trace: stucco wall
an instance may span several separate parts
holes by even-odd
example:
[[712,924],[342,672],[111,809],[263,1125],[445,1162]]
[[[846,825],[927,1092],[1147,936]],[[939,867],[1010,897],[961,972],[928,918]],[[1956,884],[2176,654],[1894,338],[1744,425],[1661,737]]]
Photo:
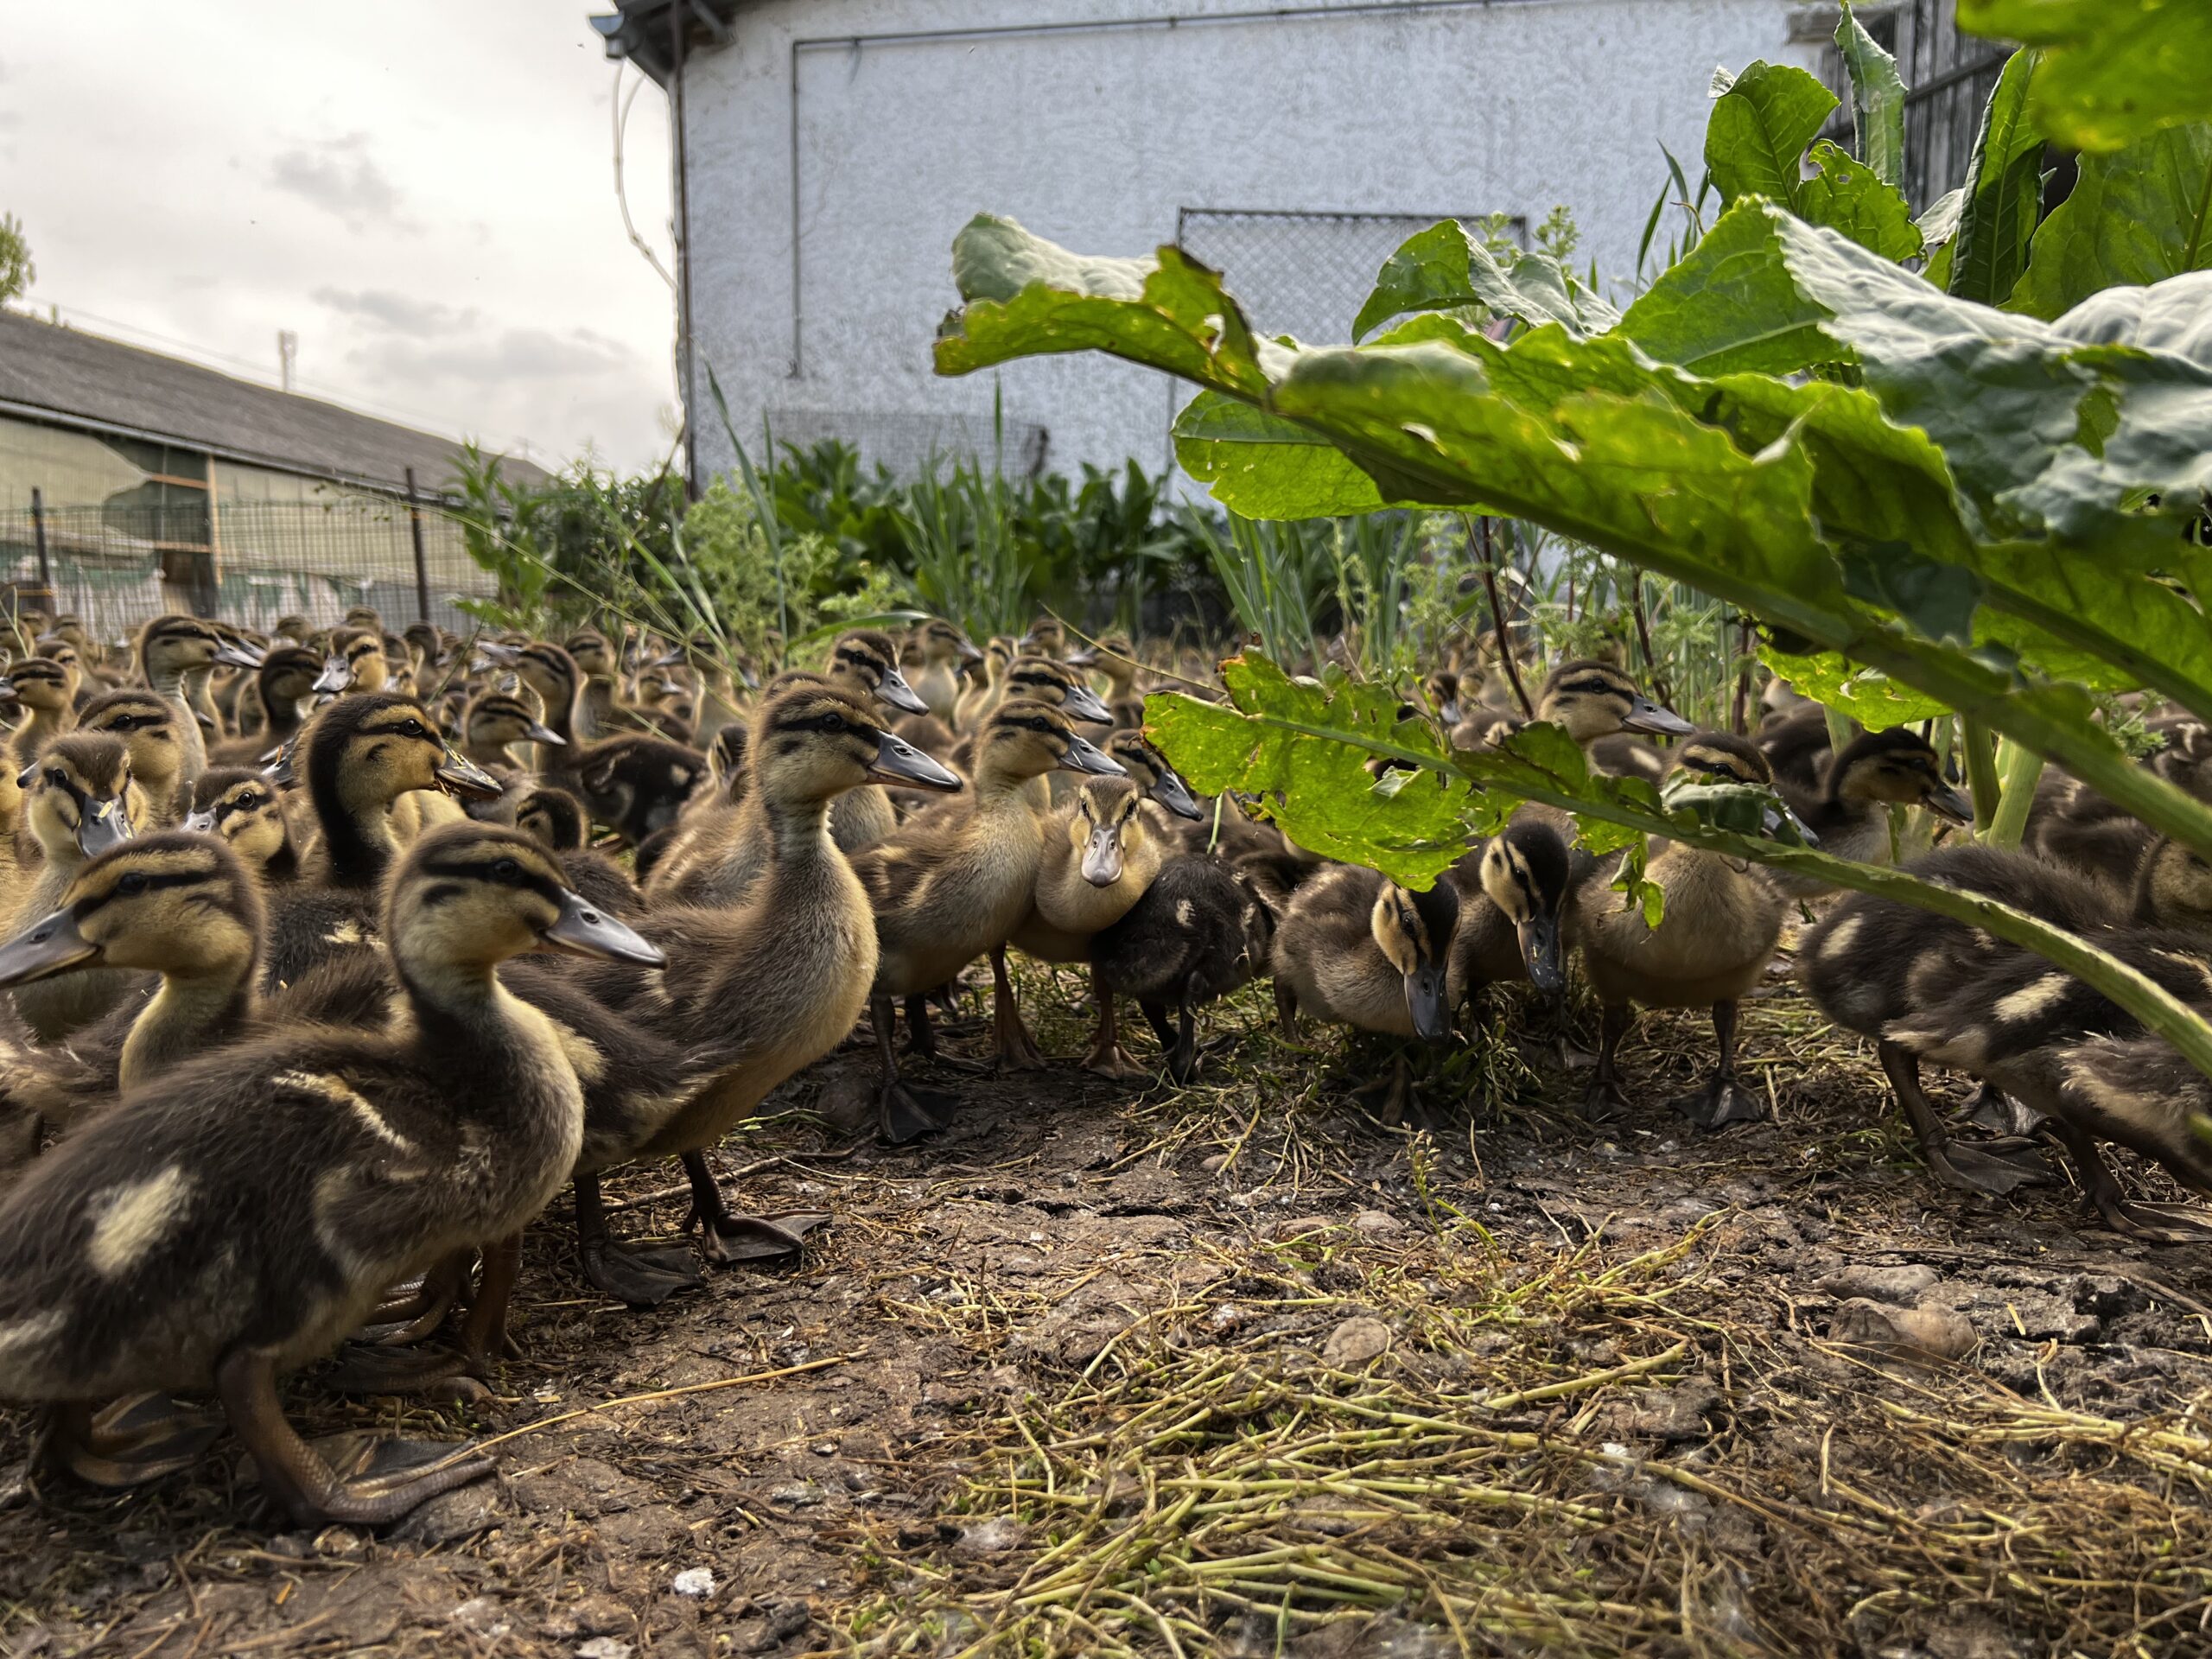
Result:
[[[1669,146],[1695,177],[1712,68],[1761,58],[1813,64],[1810,48],[1789,46],[1786,0],[1526,0],[1427,8],[1335,5],[1256,16],[1255,0],[771,0],[740,9],[733,45],[694,57],[686,79],[693,322],[700,363],[711,364],[750,447],[765,410],[784,437],[842,432],[891,457],[990,433],[995,378],[940,381],[930,371],[930,339],[950,303],[950,239],[972,213],[988,208],[1084,251],[1131,253],[1176,238],[1179,209],[1516,214],[1537,224],[1556,202],[1571,207],[1606,286],[1625,286]],[[1012,429],[1046,429],[1052,465],[1164,463],[1173,393],[1160,377],[1092,357],[1011,365],[996,378]],[[699,368],[696,373],[703,472],[733,464]]]

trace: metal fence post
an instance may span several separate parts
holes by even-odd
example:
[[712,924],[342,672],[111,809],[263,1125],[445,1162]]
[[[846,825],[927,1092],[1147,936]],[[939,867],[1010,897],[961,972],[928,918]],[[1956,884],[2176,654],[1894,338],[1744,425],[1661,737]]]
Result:
[[32,486],[30,509],[41,587],[51,594],[52,580],[41,488]]
[[414,468],[408,467],[404,471],[418,608],[418,621],[429,622],[429,598],[423,534]]

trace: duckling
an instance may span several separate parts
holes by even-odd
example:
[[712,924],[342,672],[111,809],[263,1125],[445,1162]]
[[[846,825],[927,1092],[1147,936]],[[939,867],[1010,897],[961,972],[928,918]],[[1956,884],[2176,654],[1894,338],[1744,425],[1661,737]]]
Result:
[[1430,709],[1444,729],[1448,731],[1462,723],[1465,713],[1460,699],[1460,683],[1459,673],[1448,668],[1432,670],[1423,677],[1422,689]]
[[1063,624],[1055,616],[1043,613],[1036,618],[1019,643],[1020,651],[1056,662],[1065,661],[1067,654],[1066,633]]
[[[44,855],[12,910],[17,919],[42,916],[55,908],[68,884],[89,860],[133,835],[145,822],[149,809],[133,779],[129,753],[119,737],[79,732],[54,739],[30,772],[25,814],[33,836]],[[54,1043],[100,1018],[125,996],[137,981],[119,969],[82,973],[60,984],[25,986],[13,995],[17,1012],[39,1042]]]
[[413,791],[443,791],[488,799],[500,791],[497,782],[449,747],[414,698],[383,691],[346,696],[323,709],[302,738],[299,769],[320,839],[298,884],[272,897],[265,972],[270,990],[291,982],[334,954],[375,948],[376,890],[402,850],[393,812],[402,797]]
[[582,690],[576,711],[575,734],[586,743],[601,741],[621,733],[641,729],[632,710],[622,706],[617,696],[620,666],[613,646],[598,630],[587,628],[572,634],[563,647],[582,677]]
[[141,630],[137,645],[141,677],[156,695],[174,704],[178,711],[175,729],[181,746],[180,782],[188,785],[207,765],[206,747],[194,699],[217,664],[257,669],[261,658],[226,637],[214,625],[196,617],[174,614],[154,618]]
[[379,612],[372,606],[360,604],[348,608],[342,620],[342,626],[347,629],[365,630],[381,635],[385,631],[383,620]]
[[[1268,969],[1277,917],[1248,880],[1216,858],[1185,855],[1166,863],[1141,899],[1090,942],[1094,983],[1102,999],[1100,1016],[1106,1040],[1113,1041],[1115,999],[1124,995],[1136,999],[1161,1045],[1169,1077],[1179,1084],[1194,1084],[1199,1075],[1195,1009],[1238,989]],[[1167,1017],[1171,1005],[1177,1014],[1174,1024]]]
[[957,624],[934,616],[917,626],[912,634],[922,652],[922,664],[910,684],[930,714],[950,728],[954,723],[961,692],[958,674],[962,664],[982,662],[984,657]]
[[[1058,963],[1088,963],[1091,938],[1128,911],[1147,888],[1167,854],[1165,845],[1148,833],[1141,812],[1146,792],[1135,777],[1084,779],[1070,806],[1055,814],[1038,871],[1033,908],[1013,935],[1011,944],[1038,961]],[[1088,1068],[1116,1077],[1137,1075],[1138,1070],[1119,1049],[1108,1013],[1111,1000],[1100,996],[1100,1027],[1085,1064]]]
[[1162,753],[1146,739],[1141,729],[1117,727],[1103,747],[1109,756],[1120,763],[1147,798],[1178,818],[1192,823],[1204,823],[1207,815],[1186,784]]
[[481,655],[499,665],[512,668],[539,701],[543,723],[560,738],[560,745],[540,747],[533,768],[542,775],[552,777],[575,772],[582,764],[579,713],[584,677],[572,658],[560,646],[541,639],[518,646],[500,642],[480,642],[477,649]]
[[293,881],[299,874],[299,861],[283,800],[274,783],[257,771],[234,767],[211,767],[196,781],[190,810],[183,820],[182,829],[213,836],[225,843],[265,886],[281,886]]
[[[1777,779],[1777,788],[1824,853],[1870,864],[1890,862],[1890,805],[1923,805],[1940,818],[1955,825],[1973,823],[1973,804],[1944,779],[1940,757],[1926,740],[1907,728],[1895,728],[1856,737],[1828,761],[1819,793],[1811,795]],[[1774,869],[1767,878],[1791,896],[1808,896],[1833,890],[1829,883]]]
[[[1593,1105],[1621,1103],[1615,1056],[1632,1017],[1630,1003],[1662,1008],[1710,1004],[1718,1052],[1715,1069],[1705,1089],[1669,1103],[1702,1128],[1764,1116],[1764,1103],[1738,1084],[1734,1070],[1738,1000],[1763,978],[1779,938],[1785,907],[1782,894],[1754,868],[1677,842],[1654,842],[1647,874],[1666,893],[1663,916],[1656,930],[1648,926],[1641,906],[1624,906],[1604,868],[1586,878],[1576,897],[1575,932],[1593,988],[1603,1005],[1602,1047],[1590,1096]],[[1678,770],[1725,782],[1770,785],[1772,778],[1761,752],[1746,740],[1726,734],[1699,733],[1687,740],[1675,755]]]
[[[1822,791],[1831,769],[1832,745],[1826,709],[1816,702],[1801,702],[1784,707],[1763,717],[1756,740],[1767,758],[1778,789],[1795,791],[1798,796],[1816,798]],[[1862,734],[1855,721],[1849,721],[1847,743]]]
[[1555,997],[1564,990],[1563,938],[1572,924],[1579,870],[1570,844],[1553,822],[1535,815],[1522,815],[1454,866],[1453,875],[1460,888],[1462,905],[1450,952],[1446,992],[1448,1007],[1458,1009],[1485,985],[1522,979],[1545,997]]
[[987,643],[980,662],[966,665],[968,683],[957,700],[952,724],[957,734],[966,734],[975,733],[985,715],[1004,696],[1004,675],[1017,652],[1014,640],[996,635]]
[[1099,638],[1090,653],[1099,672],[1106,677],[1109,685],[1103,698],[1116,729],[1138,729],[1144,724],[1144,697],[1136,687],[1140,666],[1134,645],[1126,632],[1116,629]]
[[1061,710],[1032,699],[1014,697],[993,712],[977,734],[975,791],[955,809],[924,815],[851,859],[874,910],[880,953],[869,1002],[883,1071],[879,1107],[883,1136],[895,1145],[943,1127],[900,1081],[891,1041],[893,999],[919,996],[949,982],[977,955],[990,953],[994,970],[997,1043],[1001,1058],[1015,1065],[1033,1063],[1033,1044],[1027,1052],[1004,959],[1004,946],[1033,905],[1045,838],[1043,823],[1023,794],[1026,783],[1057,767],[1096,775],[1122,775],[1123,768],[1079,736]]
[[279,644],[268,652],[254,677],[261,720],[251,734],[218,743],[208,751],[211,764],[236,766],[257,764],[271,751],[295,741],[315,701],[316,683],[324,672],[325,662],[320,655],[302,646]]
[[1479,704],[1450,731],[1450,744],[1455,749],[1477,752],[1495,748],[1530,722],[1518,713]]
[[408,689],[426,703],[435,696],[445,671],[448,646],[447,637],[436,625],[420,620],[407,626],[401,634],[406,648]]
[[548,782],[573,788],[579,794],[593,820],[615,832],[630,846],[638,846],[672,823],[706,775],[706,759],[698,750],[658,737],[633,733],[588,747],[582,763],[571,777],[549,776]]
[[1638,775],[1656,779],[1666,771],[1665,760],[1648,746],[1605,741],[1627,732],[1683,736],[1694,731],[1689,721],[1647,698],[1630,677],[1614,665],[1596,659],[1578,659],[1560,664],[1547,677],[1538,699],[1536,718],[1561,726],[1590,755],[1593,767],[1617,776]]
[[482,825],[454,825],[424,836],[397,870],[386,923],[410,1014],[386,1033],[287,1032],[173,1069],[126,1096],[25,1173],[0,1221],[0,1327],[11,1337],[2,1388],[16,1402],[51,1404],[61,1441],[81,1439],[91,1404],[130,1390],[213,1389],[275,1502],[301,1523],[376,1525],[490,1471],[488,1460],[458,1451],[431,1465],[373,1479],[343,1480],[287,1424],[276,1391],[277,1373],[321,1355],[364,1319],[387,1288],[464,1247],[515,1236],[568,1176],[582,1136],[582,1091],[548,1020],[501,988],[495,969],[504,958],[538,946],[658,962],[645,941],[560,886],[557,867],[524,836]]
[[26,712],[26,718],[16,728],[10,742],[10,770],[18,771],[36,760],[48,742],[75,726],[76,715],[73,699],[74,678],[63,665],[43,657],[20,658],[8,668],[5,683],[13,695],[10,700]]
[[144,802],[148,816],[137,827],[174,827],[188,808],[190,785],[187,779],[191,746],[183,733],[194,723],[173,701],[141,688],[125,687],[105,693],[87,702],[79,715],[78,732],[110,734],[122,740],[130,753],[132,775]]
[[[868,706],[878,704],[911,717],[928,715],[928,707],[907,683],[899,668],[897,649],[888,636],[878,630],[853,630],[836,639],[822,675],[830,683]],[[836,800],[831,817],[832,831],[841,849],[849,855],[875,843],[897,827],[898,815],[887,792],[873,785],[849,791]]]
[[522,792],[515,806],[515,824],[556,855],[566,874],[567,885],[600,907],[626,920],[635,921],[644,912],[644,900],[636,883],[619,864],[588,847],[588,823],[582,807],[574,796],[558,788],[538,786]]
[[[1270,958],[1279,1022],[1285,1037],[1298,1042],[1300,1014],[1388,1035],[1442,1044],[1451,1034],[1451,1015],[1446,995],[1452,944],[1460,911],[1459,890],[1447,880],[1421,892],[1399,887],[1373,870],[1338,864],[1297,889],[1274,935]],[[1402,1120],[1408,1086],[1407,1068],[1401,1054],[1384,1109],[1388,1121]]]
[[82,1109],[162,1075],[169,1067],[244,1035],[254,1013],[263,910],[257,883],[245,865],[224,844],[201,835],[168,830],[118,843],[80,867],[62,889],[54,910],[16,930],[14,942],[0,952],[0,986],[20,987],[93,968],[162,976],[150,1001],[130,997],[65,1046],[23,1052],[0,1064],[0,1088],[10,1104],[54,1123],[68,1124]]
[[342,631],[333,639],[336,653],[344,662],[346,681],[344,690],[372,694],[385,690],[391,683],[391,660],[387,654],[385,638],[380,628],[362,627],[349,632]]
[[[578,1235],[588,1278],[625,1300],[654,1303],[684,1282],[666,1263],[632,1258],[607,1246],[595,1174],[607,1166],[635,1157],[681,1154],[694,1186],[694,1217],[703,1224],[708,1257],[720,1262],[797,1248],[789,1222],[728,1215],[702,1154],[791,1076],[834,1048],[851,1029],[879,975],[878,922],[861,880],[826,832],[830,804],[838,793],[876,779],[953,792],[960,779],[891,734],[879,714],[829,686],[802,681],[769,694],[753,718],[752,798],[764,806],[774,849],[754,891],[739,905],[669,906],[650,912],[645,927],[669,957],[669,968],[645,988],[610,985],[607,971],[585,976],[582,982],[609,1007],[629,1002],[658,1033],[690,1049],[695,1083],[657,1105],[642,1098],[590,1113],[577,1174]],[[947,861],[944,878],[959,883],[962,869]],[[974,890],[955,887],[956,907]]]
[[494,772],[515,771],[519,765],[510,746],[529,741],[556,748],[565,747],[567,740],[540,720],[534,697],[518,685],[513,692],[491,689],[478,694],[467,703],[460,725],[463,734],[461,750],[474,764]]

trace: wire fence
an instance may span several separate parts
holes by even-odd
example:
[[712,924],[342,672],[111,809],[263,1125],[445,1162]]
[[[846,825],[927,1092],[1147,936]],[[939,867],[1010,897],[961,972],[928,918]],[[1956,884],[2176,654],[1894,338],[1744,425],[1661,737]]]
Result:
[[460,632],[474,626],[456,601],[496,596],[496,581],[469,558],[459,524],[432,503],[414,512],[404,499],[348,494],[321,502],[245,502],[210,506],[203,500],[151,506],[61,506],[0,512],[0,579],[17,602],[74,613],[99,639],[121,641],[156,614],[188,612],[266,631],[281,617],[299,614],[318,627],[336,624],[352,606],[371,605],[394,627],[420,620]]

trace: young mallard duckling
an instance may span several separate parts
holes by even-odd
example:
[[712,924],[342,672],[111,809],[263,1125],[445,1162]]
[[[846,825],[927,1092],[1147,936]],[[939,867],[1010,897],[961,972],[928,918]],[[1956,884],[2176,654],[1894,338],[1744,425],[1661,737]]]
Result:
[[1249,880],[1217,858],[1185,855],[1166,863],[1140,900],[1090,942],[1094,985],[1102,999],[1103,1041],[1115,1043],[1115,998],[1135,996],[1160,1039],[1169,1077],[1180,1085],[1196,1082],[1200,1070],[1194,1019],[1196,1008],[1234,992],[1268,969],[1276,918]]
[[1597,659],[1578,659],[1560,664],[1547,678],[1537,700],[1536,718],[1559,725],[1590,755],[1593,769],[1619,776],[1639,775],[1653,780],[1664,774],[1667,763],[1656,750],[1619,735],[1627,732],[1683,736],[1694,731],[1689,721],[1650,700],[1622,669]]
[[487,690],[473,697],[465,707],[461,723],[462,753],[475,765],[494,772],[516,771],[520,765],[510,747],[528,741],[557,748],[565,747],[567,741],[540,720],[534,699],[518,687],[515,691]]
[[569,886],[598,906],[626,920],[635,921],[644,911],[644,902],[636,883],[620,866],[588,846],[588,823],[581,803],[565,790],[549,786],[534,786],[523,792],[515,803],[515,826],[534,838],[561,861]]
[[1048,613],[1039,613],[1018,643],[1020,652],[1056,662],[1065,661],[1068,654],[1065,626],[1057,618]]
[[184,829],[215,836],[231,849],[265,885],[281,886],[294,880],[299,873],[299,861],[283,800],[274,783],[257,771],[235,767],[210,767],[195,783],[191,807],[181,825]]
[[874,907],[880,950],[870,1003],[883,1071],[880,1105],[884,1137],[897,1145],[942,1126],[899,1080],[891,1039],[893,999],[918,997],[949,982],[976,957],[988,952],[993,959],[997,1043],[1001,1058],[1015,1065],[1033,1063],[1004,964],[1004,946],[1033,904],[1045,837],[1044,824],[1024,795],[1026,784],[1057,767],[1091,774],[1121,775],[1122,767],[1078,735],[1061,710],[1031,699],[1015,697],[994,710],[977,734],[975,792],[956,806],[918,817],[851,861]]
[[705,776],[705,758],[698,750],[656,736],[632,733],[590,747],[571,776],[549,775],[545,781],[576,791],[592,820],[614,832],[627,844],[637,847],[673,823]]
[[[703,1154],[773,1089],[835,1047],[851,1030],[877,976],[879,924],[861,881],[826,832],[830,805],[838,794],[876,779],[944,791],[958,791],[960,779],[890,734],[878,714],[829,686],[802,681],[768,695],[753,720],[752,791],[768,823],[772,855],[743,903],[662,907],[650,912],[645,926],[671,959],[667,971],[645,982],[602,970],[578,980],[606,1005],[627,1007],[659,1035],[688,1049],[690,1084],[669,1096],[592,1105],[577,1178],[578,1230],[587,1276],[601,1288],[630,1302],[654,1303],[696,1277],[662,1262],[626,1255],[607,1244],[595,1173],[631,1158],[681,1154],[694,1188],[694,1217],[702,1224],[708,1257],[721,1262],[796,1249],[798,1230],[771,1219],[729,1215]],[[976,893],[972,886],[953,889],[956,907]],[[944,880],[959,882],[963,872],[948,861]]]
[[374,695],[390,688],[392,677],[391,659],[387,656],[385,637],[379,628],[362,627],[339,630],[333,638],[334,657],[342,667],[343,684],[325,688],[340,692]]
[[1535,815],[1523,816],[1458,862],[1452,873],[1461,889],[1462,906],[1452,944],[1446,982],[1446,1005],[1456,1009],[1489,984],[1523,979],[1542,995],[1554,998],[1565,988],[1563,932],[1571,924],[1577,875],[1576,859],[1567,839],[1552,822]]
[[972,734],[982,719],[1004,695],[1004,676],[1018,651],[1015,641],[1005,636],[994,636],[987,642],[981,662],[964,665],[967,681],[956,704],[952,724],[957,733]]
[[148,687],[177,709],[175,726],[181,744],[181,781],[188,785],[207,765],[207,753],[194,700],[213,668],[220,663],[253,670],[260,665],[261,657],[228,637],[213,623],[189,615],[172,614],[154,618],[141,630],[137,644],[140,675]]
[[131,774],[143,798],[147,816],[134,827],[173,827],[188,809],[192,782],[205,766],[192,766],[188,728],[196,733],[195,722],[173,701],[143,689],[126,687],[106,692],[87,702],[79,713],[77,731],[86,734],[109,734],[124,741],[130,756]]
[[930,714],[950,727],[954,721],[960,696],[959,670],[964,664],[982,662],[984,654],[976,649],[963,630],[946,619],[931,617],[916,626],[913,636],[921,651],[922,664],[910,684]]
[[[822,674],[823,679],[866,707],[878,707],[910,718],[929,715],[927,706],[907,683],[899,670],[897,647],[887,634],[874,629],[849,631],[836,641]],[[875,843],[898,826],[898,814],[889,795],[880,787],[871,785],[842,794],[831,810],[831,830],[840,848],[849,855]]]
[[[1603,1006],[1602,1046],[1591,1091],[1592,1104],[1621,1103],[1615,1054],[1632,1018],[1631,1003],[1662,1008],[1710,1004],[1718,1051],[1715,1069],[1705,1089],[1669,1103],[1694,1122],[1708,1128],[1765,1116],[1765,1103],[1738,1084],[1734,1070],[1738,1000],[1763,978],[1779,940],[1785,907],[1782,895],[1757,868],[1679,842],[1652,843],[1647,874],[1665,893],[1663,915],[1656,930],[1647,925],[1641,906],[1624,906],[1622,895],[1611,890],[1611,871],[1601,868],[1585,880],[1575,899],[1574,929],[1592,983]],[[1766,785],[1772,780],[1765,760],[1749,741],[1728,734],[1699,733],[1686,740],[1675,756],[1678,770],[1720,782]]]
[[257,765],[271,752],[295,742],[314,700],[315,685],[324,671],[324,660],[316,653],[295,645],[279,645],[268,652],[254,677],[261,717],[251,734],[227,740],[210,747],[208,761],[214,766],[239,766]]
[[[12,915],[16,920],[41,917],[55,908],[69,883],[90,860],[130,836],[146,823],[149,810],[132,777],[130,756],[121,740],[112,734],[76,732],[55,739],[25,776],[29,781],[24,816],[44,858],[30,873],[27,888],[17,894]],[[137,981],[132,974],[109,969],[80,974],[60,984],[25,985],[13,994],[17,1013],[39,1042],[54,1043],[100,1018],[120,1001]]]
[[1140,730],[1144,723],[1144,698],[1136,683],[1142,666],[1128,632],[1116,628],[1097,639],[1090,653],[1096,670],[1108,681],[1103,698],[1116,730]]
[[[1776,787],[1824,853],[1863,862],[1890,862],[1890,805],[1924,806],[1940,818],[1956,825],[1973,823],[1973,804],[1944,779],[1940,757],[1926,740],[1905,727],[1859,735],[1828,761],[1819,791],[1808,794],[1777,777]],[[1808,896],[1833,890],[1828,883],[1782,871],[1769,871],[1768,878],[1792,896]]]
[[11,700],[26,713],[10,737],[9,749],[12,770],[19,770],[35,760],[49,741],[73,728],[76,719],[74,696],[76,678],[61,664],[42,656],[20,658],[8,667],[5,682],[12,694]]
[[266,953],[269,989],[289,984],[335,954],[375,947],[376,891],[403,849],[394,810],[410,791],[436,791],[488,799],[500,792],[497,781],[449,747],[419,702],[401,694],[383,692],[341,697],[319,712],[302,737],[298,767],[320,839],[298,884],[273,897]]
[[539,748],[534,768],[542,775],[556,777],[575,772],[582,766],[584,746],[580,741],[579,711],[583,689],[583,675],[564,649],[546,640],[533,640],[518,645],[504,642],[480,642],[477,651],[483,658],[498,665],[513,669],[524,686],[537,698],[543,723],[560,738],[560,743]]
[[1146,739],[1140,728],[1117,727],[1103,746],[1106,753],[1121,765],[1147,798],[1180,819],[1192,823],[1203,823],[1209,816],[1166,757]]
[[1460,680],[1458,673],[1447,667],[1431,671],[1422,679],[1422,690],[1429,709],[1443,728],[1448,732],[1461,724],[1465,715],[1460,693]]
[[22,926],[0,952],[0,986],[19,987],[99,969],[159,974],[160,985],[148,1001],[131,997],[62,1046],[23,1052],[3,1067],[8,1102],[52,1123],[69,1123],[82,1109],[162,1076],[169,1067],[244,1035],[254,1014],[263,911],[257,884],[245,863],[221,842],[200,834],[167,830],[118,843],[83,866],[63,888],[54,909]]
[[[214,1389],[271,1497],[300,1523],[376,1525],[490,1471],[488,1460],[461,1452],[403,1474],[349,1482],[334,1472],[284,1421],[276,1376],[327,1352],[366,1317],[386,1289],[465,1247],[514,1236],[566,1178],[582,1136],[582,1092],[550,1023],[501,988],[495,969],[503,959],[538,946],[655,963],[658,953],[561,885],[557,867],[524,836],[463,823],[430,832],[404,858],[393,880],[386,926],[409,1013],[387,1033],[286,1032],[171,1069],[72,1135],[25,1173],[0,1219],[0,1329],[8,1338],[0,1387],[14,1401],[51,1405],[62,1442],[81,1440],[92,1404],[131,1390]],[[471,1319],[480,1344],[495,1340],[503,1300],[488,1283]]]
[[1519,713],[1478,704],[1450,733],[1449,742],[1454,749],[1478,752],[1492,749],[1530,722]]

